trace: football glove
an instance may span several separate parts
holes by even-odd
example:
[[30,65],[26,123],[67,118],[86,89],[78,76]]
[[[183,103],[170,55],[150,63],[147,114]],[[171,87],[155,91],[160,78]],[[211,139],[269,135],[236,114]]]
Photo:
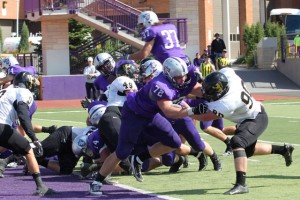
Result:
[[43,150],[42,143],[41,145],[40,141],[37,140],[32,143],[35,145],[35,148],[33,148],[35,156],[38,158],[38,157],[42,157],[44,153]]
[[202,114],[206,113],[208,108],[207,105],[200,103],[202,104],[200,104],[197,106],[192,108],[193,113],[196,115]]

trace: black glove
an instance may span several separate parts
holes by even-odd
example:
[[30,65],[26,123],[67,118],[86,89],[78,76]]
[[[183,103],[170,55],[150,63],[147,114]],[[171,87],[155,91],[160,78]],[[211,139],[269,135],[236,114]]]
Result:
[[56,125],[53,125],[49,127],[44,127],[43,125],[42,130],[42,132],[51,134],[52,133],[56,131],[57,127]]
[[202,104],[200,104],[197,106],[192,108],[193,113],[196,115],[202,114],[207,112],[208,107],[207,106],[207,105],[200,103]]
[[36,158],[37,157],[38,158],[43,156],[44,152],[43,151],[42,143],[41,145],[40,141],[36,140],[37,141],[33,141],[34,146],[35,144],[35,148],[33,148],[33,150]]
[[90,101],[86,96],[85,99],[81,101],[81,106],[84,108],[88,108],[91,102]]

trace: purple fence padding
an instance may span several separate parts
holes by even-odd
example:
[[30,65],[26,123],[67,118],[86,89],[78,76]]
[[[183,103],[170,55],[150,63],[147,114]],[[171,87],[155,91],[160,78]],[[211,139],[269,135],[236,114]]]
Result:
[[82,75],[68,75],[66,76],[42,76],[42,100],[60,100],[77,99],[81,99],[85,97],[86,96],[85,83],[85,77]]
[[108,185],[103,185],[103,195],[99,197],[100,196],[95,196],[89,195],[88,191],[90,180],[80,180],[80,178],[74,175],[56,175],[49,170],[42,167],[41,168],[42,179],[47,186],[53,189],[59,193],[49,196],[42,197],[36,196],[31,196],[35,191],[35,184],[33,180],[32,176],[24,176],[22,173],[22,165],[16,168],[6,169],[5,174],[4,172],[5,177],[0,179],[1,183],[0,195],[0,199],[11,200],[29,199],[32,200],[46,199],[48,200],[55,199],[88,200],[105,199],[110,200],[114,199],[127,200],[137,199],[142,200],[161,200],[162,198],[145,194],[143,194],[133,191],[116,186]]

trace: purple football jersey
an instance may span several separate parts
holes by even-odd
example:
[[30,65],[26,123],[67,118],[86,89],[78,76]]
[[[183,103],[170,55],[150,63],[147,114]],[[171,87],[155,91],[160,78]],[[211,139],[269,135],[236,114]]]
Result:
[[197,83],[197,75],[195,74],[196,68],[195,66],[189,66],[188,78],[186,86],[182,89],[178,89],[173,86],[162,73],[150,81],[142,88],[138,92],[134,93],[129,93],[127,99],[128,107],[137,114],[141,115],[148,118],[152,118],[156,113],[161,112],[156,102],[159,100],[165,99],[173,101],[174,104],[178,104],[183,100],[185,96],[189,94]]
[[99,91],[105,92],[107,89],[108,84],[109,86],[108,76],[105,76],[102,74],[100,75],[95,79],[94,84],[95,88]]
[[179,57],[186,61],[187,59],[185,54],[183,50],[180,46],[179,39],[178,41],[177,31],[176,27],[172,24],[163,24],[159,25],[155,25],[148,28],[143,32],[143,37],[142,39],[147,42],[148,42],[155,38],[155,41],[153,47],[151,51],[155,58],[156,59],[162,63],[168,58],[172,56]]

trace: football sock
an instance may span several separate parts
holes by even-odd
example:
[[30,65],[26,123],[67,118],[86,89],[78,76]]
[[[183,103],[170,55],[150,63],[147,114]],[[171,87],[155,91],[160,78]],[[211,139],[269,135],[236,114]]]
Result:
[[240,184],[239,185],[245,186],[246,180],[246,172],[238,171],[236,173],[236,184]]
[[272,145],[272,149],[271,154],[279,154],[283,155],[284,154],[286,150],[285,150],[284,146]]

